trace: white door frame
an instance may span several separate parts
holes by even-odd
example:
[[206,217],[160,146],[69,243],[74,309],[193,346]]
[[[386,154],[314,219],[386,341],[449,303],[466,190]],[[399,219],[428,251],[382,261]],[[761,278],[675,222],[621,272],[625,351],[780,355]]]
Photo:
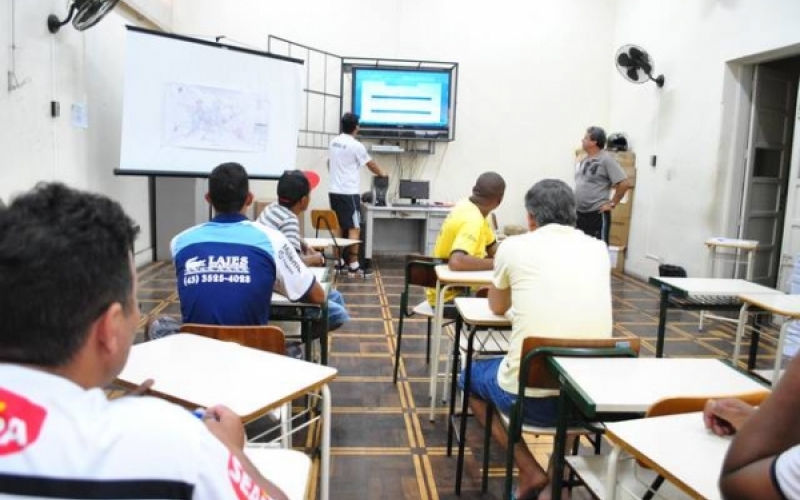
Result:
[[[723,194],[720,206],[722,211],[719,229],[721,235],[735,237],[740,234],[740,222],[742,206],[744,202],[746,165],[752,103],[755,66],[774,58],[763,55],[751,59],[746,62],[732,62],[727,64],[723,93],[723,101],[731,105],[724,107],[721,119],[723,126],[720,131],[720,154],[719,163],[720,173],[718,186]],[[794,141],[790,161],[789,172],[793,174],[796,164],[800,162],[800,144]],[[791,208],[787,201],[783,224],[785,229]],[[781,275],[782,264],[779,268],[777,287],[782,287],[785,276]],[[780,254],[784,252],[785,233],[781,243]],[[796,106],[796,112],[800,115],[800,100]],[[796,53],[783,56],[789,58],[800,54]],[[796,129],[794,137],[799,137]]]

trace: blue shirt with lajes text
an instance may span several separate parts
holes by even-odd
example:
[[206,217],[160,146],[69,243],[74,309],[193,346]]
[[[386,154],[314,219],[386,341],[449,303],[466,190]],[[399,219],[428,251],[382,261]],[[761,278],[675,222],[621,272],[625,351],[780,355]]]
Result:
[[242,215],[219,215],[209,222],[191,228],[179,234],[172,240],[171,247],[176,273],[183,322],[226,325],[264,325],[268,323],[272,294],[277,280],[282,283],[282,290],[292,302],[304,297],[315,281],[314,275],[300,260],[296,252],[280,232],[252,222]]

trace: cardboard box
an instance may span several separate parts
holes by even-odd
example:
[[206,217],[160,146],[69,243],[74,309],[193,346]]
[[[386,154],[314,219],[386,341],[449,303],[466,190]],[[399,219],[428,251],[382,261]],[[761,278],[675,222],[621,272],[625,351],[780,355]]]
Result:
[[620,221],[615,221],[613,217],[609,234],[609,244],[613,246],[623,247],[627,246],[630,224],[630,220]]
[[629,221],[631,217],[634,197],[635,193],[633,189],[629,189],[626,193],[618,205],[612,210],[612,221],[616,220],[623,221]]
[[607,151],[623,168],[635,168],[635,163],[636,157],[634,152],[628,151],[623,151],[617,152]]
[[635,166],[625,166],[621,164],[620,165],[625,172],[627,177],[631,184],[631,188],[635,187],[636,183],[636,170]]

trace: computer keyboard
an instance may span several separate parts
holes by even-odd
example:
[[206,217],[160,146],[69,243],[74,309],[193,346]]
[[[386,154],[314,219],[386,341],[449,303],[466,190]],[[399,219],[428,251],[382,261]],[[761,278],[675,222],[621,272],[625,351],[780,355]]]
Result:
[[421,208],[429,206],[427,204],[417,203],[393,203],[395,202],[391,203],[391,207],[404,208],[411,208],[416,207]]
[[405,151],[404,149],[399,146],[395,145],[387,144],[373,144],[370,149],[372,152],[381,153],[401,153]]

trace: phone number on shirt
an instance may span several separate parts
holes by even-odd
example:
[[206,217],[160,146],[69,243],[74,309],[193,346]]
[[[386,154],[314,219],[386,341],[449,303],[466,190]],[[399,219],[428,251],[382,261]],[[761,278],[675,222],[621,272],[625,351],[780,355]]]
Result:
[[183,282],[184,286],[194,285],[201,283],[244,283],[246,284],[251,282],[251,277],[248,275],[244,275],[234,274],[229,276],[222,274],[204,274],[200,275],[193,275],[184,277]]

